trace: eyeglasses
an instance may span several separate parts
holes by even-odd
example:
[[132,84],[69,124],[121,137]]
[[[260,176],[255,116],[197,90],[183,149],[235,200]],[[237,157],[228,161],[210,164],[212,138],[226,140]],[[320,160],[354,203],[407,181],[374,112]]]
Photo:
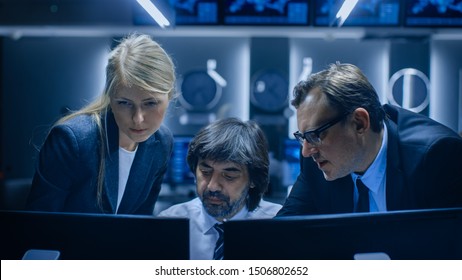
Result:
[[320,138],[320,134],[324,131],[336,124],[346,117],[346,116],[351,113],[348,112],[344,114],[343,114],[329,122],[316,129],[307,131],[302,133],[298,131],[294,133],[293,134],[300,144],[301,145],[303,146],[305,140],[312,145],[320,145],[322,141]]

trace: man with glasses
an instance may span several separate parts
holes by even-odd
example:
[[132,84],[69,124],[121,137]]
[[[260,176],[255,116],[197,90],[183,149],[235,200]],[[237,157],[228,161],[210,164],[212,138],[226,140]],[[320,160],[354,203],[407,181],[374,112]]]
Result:
[[376,91],[361,71],[355,65],[335,63],[327,69],[312,75],[306,80],[299,82],[294,89],[294,98],[291,103],[297,109],[297,123],[299,130],[293,134],[301,145],[301,171],[282,209],[278,212],[278,216],[359,212],[373,212],[399,210],[454,207],[462,207],[462,138],[450,129],[422,115],[389,105],[381,105]]

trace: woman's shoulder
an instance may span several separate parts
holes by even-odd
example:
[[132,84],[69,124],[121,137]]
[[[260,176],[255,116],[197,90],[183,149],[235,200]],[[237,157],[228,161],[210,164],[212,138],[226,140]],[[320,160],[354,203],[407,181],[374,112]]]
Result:
[[79,158],[87,158],[98,156],[96,150],[99,146],[94,144],[99,141],[99,138],[96,126],[91,120],[91,116],[77,116],[53,126],[41,148],[41,153],[48,156],[55,154],[62,159],[71,160],[75,160]]
[[163,140],[173,141],[173,135],[169,128],[163,125],[162,124],[156,133],[155,132],[156,138],[159,138],[159,140],[160,140],[165,139]]
[[52,128],[51,134],[56,133],[67,134],[71,134],[77,138],[86,138],[94,136],[92,135],[97,135],[98,127],[93,117],[89,115],[84,114],[82,115],[78,115],[56,125]]
[[157,142],[160,142],[162,146],[167,147],[168,147],[168,150],[171,150],[173,146],[173,135],[171,131],[166,126],[162,125],[161,125],[159,129],[153,134],[147,142],[150,144]]
[[80,114],[82,115],[78,115],[71,117],[73,118],[68,119],[57,124],[56,126],[65,126],[75,128],[80,128],[80,127],[84,128],[86,127],[95,125],[96,122],[92,116],[87,114]]

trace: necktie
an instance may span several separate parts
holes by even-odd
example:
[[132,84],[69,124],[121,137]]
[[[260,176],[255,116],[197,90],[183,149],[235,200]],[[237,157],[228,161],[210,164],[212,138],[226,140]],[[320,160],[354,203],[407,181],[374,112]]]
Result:
[[221,260],[223,259],[224,243],[224,228],[223,224],[218,224],[218,223],[214,225],[215,230],[218,232],[219,236],[218,240],[217,240],[214,252],[213,259],[216,260]]
[[362,182],[359,178],[356,181],[356,185],[358,190],[359,196],[356,208],[356,212],[369,212],[369,198],[368,189]]

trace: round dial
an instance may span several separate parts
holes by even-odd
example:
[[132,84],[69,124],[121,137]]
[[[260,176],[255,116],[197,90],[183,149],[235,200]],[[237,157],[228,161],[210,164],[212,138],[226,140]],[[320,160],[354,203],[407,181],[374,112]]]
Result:
[[286,79],[279,73],[275,71],[265,71],[258,74],[252,83],[251,93],[250,95],[251,99],[251,103],[258,108],[265,111],[271,112],[275,112],[281,110],[287,106],[288,93],[288,83]]
[[221,96],[221,87],[204,71],[193,71],[186,74],[181,82],[181,94],[179,99],[182,105],[188,110],[200,111],[209,110],[213,108],[218,102]]

